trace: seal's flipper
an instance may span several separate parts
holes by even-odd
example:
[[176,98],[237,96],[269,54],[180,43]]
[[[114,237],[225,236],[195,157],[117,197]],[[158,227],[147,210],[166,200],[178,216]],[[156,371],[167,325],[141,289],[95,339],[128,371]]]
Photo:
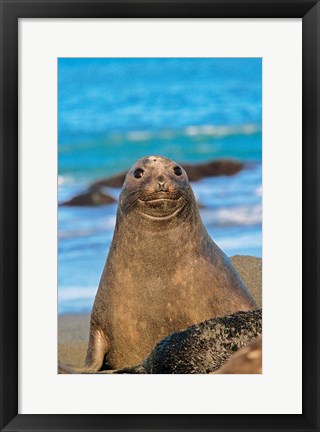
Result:
[[102,368],[106,354],[107,354],[110,345],[106,336],[103,331],[99,328],[95,326],[91,326],[90,333],[88,349],[85,363],[85,367],[76,367],[65,365],[59,361],[58,366],[58,374],[91,374],[99,372]]
[[60,361],[58,361],[58,374],[73,374],[77,373],[73,368],[69,366],[64,364]]
[[110,345],[106,335],[101,328],[97,327],[93,324],[91,324],[89,341],[86,359],[85,361],[85,365],[84,369],[87,369],[89,372],[86,373],[94,373],[99,371],[102,367],[104,362],[105,356],[107,353]]
[[112,373],[117,374],[146,374],[148,373],[146,369],[145,369],[143,365],[137,365],[139,366],[129,367],[113,371],[112,372]]

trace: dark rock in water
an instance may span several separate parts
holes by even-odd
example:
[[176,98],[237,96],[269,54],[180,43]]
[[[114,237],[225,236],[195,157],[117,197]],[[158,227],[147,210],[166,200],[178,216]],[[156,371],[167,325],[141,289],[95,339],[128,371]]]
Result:
[[[221,176],[224,175],[228,176],[233,175],[239,172],[243,168],[244,164],[238,161],[226,159],[224,160],[222,159],[200,164],[181,164],[186,171],[188,176],[189,181],[197,181],[205,177]],[[106,179],[103,179],[92,184],[89,190],[98,190],[104,187],[109,187],[118,188],[122,187],[125,178],[126,172],[121,173]]]
[[[67,201],[61,204],[61,206],[97,206],[110,204],[116,202],[114,198],[106,194],[102,190],[104,187],[121,188],[124,182],[126,172],[123,172],[109,178],[97,181],[90,185],[88,191],[78,195]],[[232,160],[218,160],[200,164],[182,164],[186,171],[189,179],[189,181],[197,181],[205,177],[226,175],[229,176],[237,173],[244,167],[243,163]],[[203,207],[200,203],[199,208]]]
[[191,164],[182,164],[187,173],[189,181],[197,181],[205,177],[224,176],[230,176],[235,174],[239,172],[243,168],[244,164],[240,162],[233,160],[222,160],[211,161],[207,163],[199,164],[195,165]]
[[100,191],[96,191],[92,192],[88,192],[80,194],[74,197],[69,200],[62,203],[61,206],[98,206],[110,204],[116,202],[116,201],[113,197],[106,194]]
[[88,190],[98,190],[104,187],[121,188],[124,182],[125,178],[127,172],[122,172],[118,174],[109,178],[99,180],[90,185],[90,189]]
[[262,338],[260,335],[256,340],[246,347],[245,347],[240,350],[233,356],[230,359],[227,363],[214,373],[217,374],[262,374]]
[[220,368],[235,352],[251,343],[262,331],[262,309],[254,311],[243,311],[220,318],[213,318],[196,325],[194,325],[181,332],[173,333],[160,341],[145,360],[140,365],[115,371],[112,373],[126,373],[133,374],[137,373],[158,374],[190,374],[211,373]]

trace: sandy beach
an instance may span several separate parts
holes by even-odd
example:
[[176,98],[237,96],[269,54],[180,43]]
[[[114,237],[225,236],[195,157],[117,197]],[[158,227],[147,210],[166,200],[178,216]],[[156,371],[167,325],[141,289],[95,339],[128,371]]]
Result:
[[[90,315],[72,314],[58,316],[58,354],[59,360],[69,365],[80,366],[84,364],[88,340]],[[238,255],[231,258],[234,265],[238,271],[244,282],[252,294],[259,307],[262,307],[262,262],[261,258],[246,256],[240,256]]]

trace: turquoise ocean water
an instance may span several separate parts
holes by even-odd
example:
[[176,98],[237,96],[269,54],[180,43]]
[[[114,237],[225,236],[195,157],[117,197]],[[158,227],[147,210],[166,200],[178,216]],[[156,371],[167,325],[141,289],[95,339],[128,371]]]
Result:
[[[110,176],[128,168],[140,157],[155,154],[167,156],[179,162],[197,163],[219,158],[233,158],[245,162],[245,169],[235,176],[208,178],[192,184],[195,194],[204,207],[201,211],[202,218],[211,236],[228,255],[241,254],[261,256],[262,248],[262,59],[58,59],[58,145],[59,157],[58,198],[60,202],[84,190],[91,181]],[[115,222],[116,205],[102,207],[84,208],[58,207],[58,313],[89,312],[91,307],[111,241]],[[120,190],[110,188],[107,192],[117,197]]]

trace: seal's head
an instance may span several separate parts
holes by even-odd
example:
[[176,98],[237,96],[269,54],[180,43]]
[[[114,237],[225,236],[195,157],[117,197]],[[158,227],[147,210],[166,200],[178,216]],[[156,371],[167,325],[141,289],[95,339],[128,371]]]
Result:
[[190,204],[190,198],[193,194],[185,170],[177,163],[165,157],[159,156],[150,156],[141,159],[136,162],[127,173],[120,197],[119,206],[123,214],[136,212],[148,219],[164,220],[168,220],[180,213],[183,213]]

